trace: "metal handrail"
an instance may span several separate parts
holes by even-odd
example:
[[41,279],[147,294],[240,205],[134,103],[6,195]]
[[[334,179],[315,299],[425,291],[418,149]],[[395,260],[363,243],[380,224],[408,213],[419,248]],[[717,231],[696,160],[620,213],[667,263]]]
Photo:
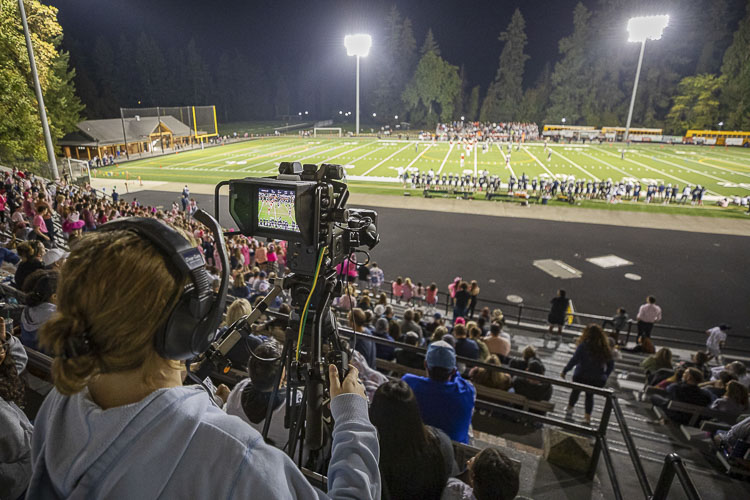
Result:
[[[595,387],[503,366],[494,365],[458,356],[456,360],[471,365],[546,382],[551,384],[589,392],[605,397],[605,405],[598,427],[594,429],[551,417],[530,412],[477,399],[475,404],[477,408],[495,411],[558,427],[585,435],[596,437],[596,442],[591,462],[590,477],[594,474],[598,464],[599,455],[603,455],[608,475],[613,488],[614,498],[622,499],[619,481],[613,463],[606,436],[610,417],[613,411],[645,499],[652,500],[666,497],[655,497],[618,400],[613,390]],[[427,349],[385,339],[340,326],[339,330],[346,334],[368,339],[377,343],[396,347],[424,354]],[[699,500],[700,498],[687,472],[676,454],[671,454],[679,460],[679,466],[668,480],[670,485],[675,472],[685,488],[691,487],[696,496],[689,495],[690,500]],[[657,492],[661,490],[657,484]]]
[[671,453],[665,457],[664,464],[657,483],[656,490],[650,500],[665,500],[668,496],[671,486],[676,475],[682,487],[683,491],[689,500],[700,500],[701,497],[687,471],[680,457],[675,453]]
[[[523,315],[524,311],[540,312],[545,314],[550,310],[544,307],[483,298],[478,298],[478,309],[480,303],[490,306],[516,307],[516,314],[508,314],[504,316],[514,318],[517,325],[524,321],[535,322],[547,324],[546,316],[538,317],[531,315]],[[697,341],[652,335],[651,338],[663,344],[676,344],[698,348],[705,347],[705,340]],[[662,323],[654,324],[654,331],[662,330],[678,332],[686,332],[692,334],[698,334],[705,338],[705,331],[700,329]],[[597,322],[610,321],[612,317],[595,314],[579,312],[576,311],[566,315],[576,318],[587,319]],[[451,310],[451,298],[449,293],[438,290],[438,297],[444,297],[438,300],[438,304],[444,309],[446,316]],[[725,346],[722,350],[726,353],[732,353],[744,355],[750,355],[750,349],[746,349],[729,346]],[[626,343],[630,338],[633,332],[633,328],[638,322],[630,318],[627,322]],[[578,323],[574,323],[568,326],[575,329],[583,329],[586,325]],[[386,291],[393,303],[393,296],[392,287]],[[390,286],[394,281],[385,281]],[[422,299],[411,299],[421,303]]]

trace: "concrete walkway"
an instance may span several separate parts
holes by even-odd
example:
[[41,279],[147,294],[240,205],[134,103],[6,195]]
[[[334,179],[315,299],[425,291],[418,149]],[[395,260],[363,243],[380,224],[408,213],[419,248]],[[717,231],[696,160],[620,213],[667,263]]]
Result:
[[[746,236],[750,236],[750,214],[746,220],[717,217],[712,217],[635,212],[615,210],[603,210],[583,208],[536,205],[524,207],[514,203],[491,202],[472,200],[437,198],[424,198],[420,196],[403,196],[381,195],[352,192],[349,203],[350,206],[386,207],[392,208],[493,216],[595,224],[656,229],[667,229],[692,232]],[[103,186],[109,193],[114,185],[120,194],[133,193],[140,191],[160,191],[180,193],[186,184],[171,182],[143,181],[141,186],[137,180],[126,181],[114,178],[92,179],[93,186],[100,190]],[[214,185],[193,183],[188,185],[191,193],[214,195]]]

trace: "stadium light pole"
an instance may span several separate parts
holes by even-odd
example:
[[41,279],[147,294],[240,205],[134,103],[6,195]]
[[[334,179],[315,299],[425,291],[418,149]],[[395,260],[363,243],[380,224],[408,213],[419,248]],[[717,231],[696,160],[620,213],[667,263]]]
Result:
[[355,135],[359,135],[360,121],[360,101],[359,97],[360,77],[360,58],[368,56],[372,41],[371,36],[366,34],[345,35],[344,43],[347,50],[347,56],[356,56],[356,118]]
[[43,133],[49,163],[52,176],[54,180],[59,179],[59,175],[54,148],[52,141],[45,107],[37,70],[36,64],[25,11],[23,0],[18,0],[19,13],[21,18],[30,65],[31,72],[36,94]]
[[624,138],[624,142],[627,144],[629,137],[629,132],[642,63],[646,41],[649,40],[659,40],[664,30],[669,24],[669,15],[660,15],[656,16],[633,17],[628,21],[627,28],[629,35],[628,42],[640,42],[641,46],[633,90],[629,109]]

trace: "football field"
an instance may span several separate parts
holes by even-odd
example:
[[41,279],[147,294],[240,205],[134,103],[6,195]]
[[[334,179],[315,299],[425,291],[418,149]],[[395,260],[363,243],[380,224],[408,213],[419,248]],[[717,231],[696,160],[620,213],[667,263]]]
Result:
[[491,175],[498,175],[505,183],[512,174],[517,178],[525,174],[530,178],[574,178],[580,180],[636,180],[647,184],[652,182],[684,186],[698,184],[707,188],[707,194],[715,196],[750,196],[750,148],[647,144],[632,145],[622,158],[622,144],[551,144],[546,152],[543,143],[531,143],[512,148],[509,161],[507,144],[493,144],[485,150],[480,146],[473,150],[466,150],[462,145],[454,143],[341,138],[300,138],[295,136],[252,140],[133,161],[97,170],[96,176],[126,176],[133,180],[140,175],[141,180],[213,184],[221,180],[251,176],[270,176],[278,172],[278,164],[283,161],[298,161],[304,163],[337,163],[345,166],[347,177],[354,185],[366,182],[399,184],[398,174],[405,169],[426,172],[431,169],[437,174],[480,174],[485,170]]

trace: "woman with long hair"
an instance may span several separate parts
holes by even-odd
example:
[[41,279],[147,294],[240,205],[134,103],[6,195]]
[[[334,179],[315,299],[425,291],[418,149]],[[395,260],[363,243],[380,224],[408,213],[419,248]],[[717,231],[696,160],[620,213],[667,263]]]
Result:
[[[469,378],[476,384],[488,387],[507,391],[511,386],[511,378],[509,374],[494,370],[490,370],[480,367],[473,367],[469,374]],[[486,361],[489,364],[497,366],[503,366],[498,356],[492,353]]]
[[640,363],[640,367],[649,372],[653,373],[660,369],[673,369],[672,353],[669,348],[664,347],[660,349],[654,354],[645,359]]
[[[565,378],[567,373],[575,367],[573,382],[599,387],[603,387],[614,368],[614,362],[608,339],[599,325],[591,324],[586,326],[578,341],[578,346],[574,354],[561,373],[561,378]],[[590,425],[593,406],[593,394],[587,391],[585,397],[585,411],[584,422]],[[577,389],[573,389],[570,394],[569,403],[566,413],[566,418],[572,418],[574,408],[581,391]]]
[[748,389],[739,382],[735,380],[731,380],[726,385],[726,391],[722,398],[715,399],[710,408],[719,411],[723,411],[729,413],[739,413],[748,409]]
[[478,298],[480,292],[480,288],[476,280],[472,280],[470,284],[469,292],[471,297],[470,296],[470,301],[468,309],[468,314],[469,318],[473,318]]
[[[265,443],[256,430],[218,408],[202,386],[183,386],[184,364],[159,350],[157,340],[164,332],[165,320],[177,321],[189,311],[177,309],[192,281],[173,271],[170,258],[153,242],[127,230],[96,231],[83,237],[73,248],[60,274],[57,313],[40,330],[40,343],[53,357],[51,371],[54,385],[36,416],[32,448],[33,473],[27,498],[210,498],[309,498],[355,496],[362,499],[379,497],[378,448],[376,430],[369,422],[366,397],[353,366],[342,384],[335,366],[329,368],[331,411],[334,421],[332,451],[327,494],[314,489],[287,455]],[[218,474],[204,464],[217,464],[232,474]]]
[[18,264],[14,278],[15,286],[18,290],[23,290],[25,281],[30,274],[37,270],[45,268],[42,259],[46,250],[40,241],[33,240],[20,243],[17,248],[17,252],[22,261]]
[[378,432],[381,452],[379,462],[382,484],[382,499],[439,499],[449,476],[455,474],[456,470],[451,441],[442,431],[425,425],[422,420],[415,395],[407,383],[401,380],[391,380],[378,388],[374,395],[370,409],[370,417]]

